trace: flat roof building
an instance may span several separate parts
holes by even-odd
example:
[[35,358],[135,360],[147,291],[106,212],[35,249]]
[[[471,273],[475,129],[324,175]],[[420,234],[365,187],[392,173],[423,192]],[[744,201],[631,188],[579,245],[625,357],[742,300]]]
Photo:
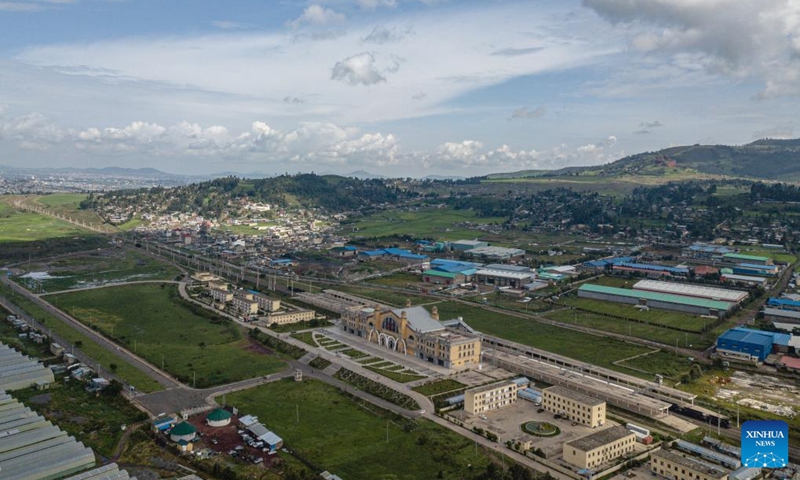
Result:
[[571,420],[593,428],[604,425],[606,420],[606,402],[582,393],[578,392],[559,386],[552,386],[542,390],[542,407],[551,412],[558,414]]
[[668,478],[674,480],[727,480],[729,471],[721,467],[690,456],[685,456],[669,450],[661,449],[650,454],[650,469],[653,474]]
[[501,408],[516,403],[519,386],[515,381],[502,381],[486,385],[477,387],[466,390],[464,394],[464,410],[472,414],[479,414],[484,412]]
[[508,286],[514,288],[520,288],[532,282],[535,275],[530,272],[521,272],[506,270],[483,269],[479,269],[476,274],[476,279],[478,283],[483,283],[489,285],[494,285],[498,287],[503,287]]
[[266,326],[291,324],[310,321],[314,319],[316,315],[313,310],[294,310],[290,311],[271,313],[261,319],[266,319]]
[[476,248],[485,247],[489,246],[488,242],[481,241],[477,240],[456,240],[458,241],[451,242],[450,245],[451,248],[456,251],[467,251]]
[[484,246],[470,249],[466,251],[466,255],[491,261],[504,260],[525,255],[525,251],[521,249],[501,247],[491,246]]
[[772,259],[768,257],[742,254],[734,253],[727,253],[723,255],[723,259],[728,262],[737,264],[742,263],[750,264],[767,265],[772,265],[773,263]]
[[569,463],[582,469],[591,469],[608,463],[632,452],[636,444],[636,435],[625,427],[618,425],[596,432],[584,437],[563,444],[563,459]]
[[747,298],[748,292],[680,283],[650,280],[642,280],[633,285],[633,289],[685,296],[712,300],[716,300],[738,304]]
[[718,337],[716,345],[717,354],[728,358],[749,361],[763,362],[769,354],[771,354],[776,346],[788,347],[791,335],[786,334],[752,329],[741,327],[736,327],[727,331]]
[[763,311],[765,319],[773,323],[778,323],[795,324],[800,326],[800,312],[792,310],[765,307]]
[[639,290],[627,289],[590,284],[584,284],[578,290],[578,296],[582,298],[589,298],[633,305],[637,305],[701,315],[714,315],[722,317],[733,307],[732,303],[714,300]]

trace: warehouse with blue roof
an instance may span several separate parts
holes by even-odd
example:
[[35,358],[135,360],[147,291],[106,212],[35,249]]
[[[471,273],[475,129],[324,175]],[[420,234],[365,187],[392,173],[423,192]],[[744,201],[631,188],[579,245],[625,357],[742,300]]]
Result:
[[793,300],[786,298],[773,298],[768,299],[767,305],[771,307],[786,310],[800,311],[800,301]]
[[662,265],[624,262],[623,262],[613,264],[612,269],[616,271],[634,272],[643,273],[649,276],[663,276],[668,275],[687,276],[689,273],[689,269],[682,267],[671,267]]
[[788,351],[792,336],[788,334],[751,329],[742,327],[735,327],[725,332],[717,339],[716,348],[717,354],[729,358],[750,361],[762,362],[774,351]]

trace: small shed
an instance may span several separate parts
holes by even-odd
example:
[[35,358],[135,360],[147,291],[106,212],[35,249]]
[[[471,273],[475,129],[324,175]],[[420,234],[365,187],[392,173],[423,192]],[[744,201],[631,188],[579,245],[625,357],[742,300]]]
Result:
[[218,408],[207,415],[206,420],[207,424],[212,427],[221,427],[229,425],[231,422],[232,414],[222,408]]
[[247,429],[253,425],[258,424],[258,417],[250,415],[246,415],[238,418],[240,428]]
[[170,432],[170,440],[174,442],[179,442],[182,440],[188,442],[194,441],[196,435],[197,429],[192,425],[186,422],[181,422],[174,427]]

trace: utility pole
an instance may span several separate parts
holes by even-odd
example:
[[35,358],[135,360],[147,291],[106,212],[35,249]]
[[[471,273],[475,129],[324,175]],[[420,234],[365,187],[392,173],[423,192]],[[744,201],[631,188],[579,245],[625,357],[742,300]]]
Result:
[[193,371],[193,388],[196,388],[196,372]]
[[300,420],[299,413],[299,404],[296,404],[296,421],[298,425],[299,423],[299,418]]
[[387,419],[386,428],[386,442],[388,445],[389,439],[389,422]]

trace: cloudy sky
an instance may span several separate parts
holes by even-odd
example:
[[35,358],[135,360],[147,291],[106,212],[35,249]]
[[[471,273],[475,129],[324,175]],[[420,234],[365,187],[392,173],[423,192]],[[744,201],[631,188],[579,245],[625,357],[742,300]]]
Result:
[[230,0],[0,0],[0,165],[24,166],[151,167],[174,173],[254,172],[275,173],[305,171],[346,173],[358,170],[401,176],[456,175],[606,163],[628,154],[691,143],[743,144],[761,137],[794,137],[800,104],[800,0],[464,0]]

